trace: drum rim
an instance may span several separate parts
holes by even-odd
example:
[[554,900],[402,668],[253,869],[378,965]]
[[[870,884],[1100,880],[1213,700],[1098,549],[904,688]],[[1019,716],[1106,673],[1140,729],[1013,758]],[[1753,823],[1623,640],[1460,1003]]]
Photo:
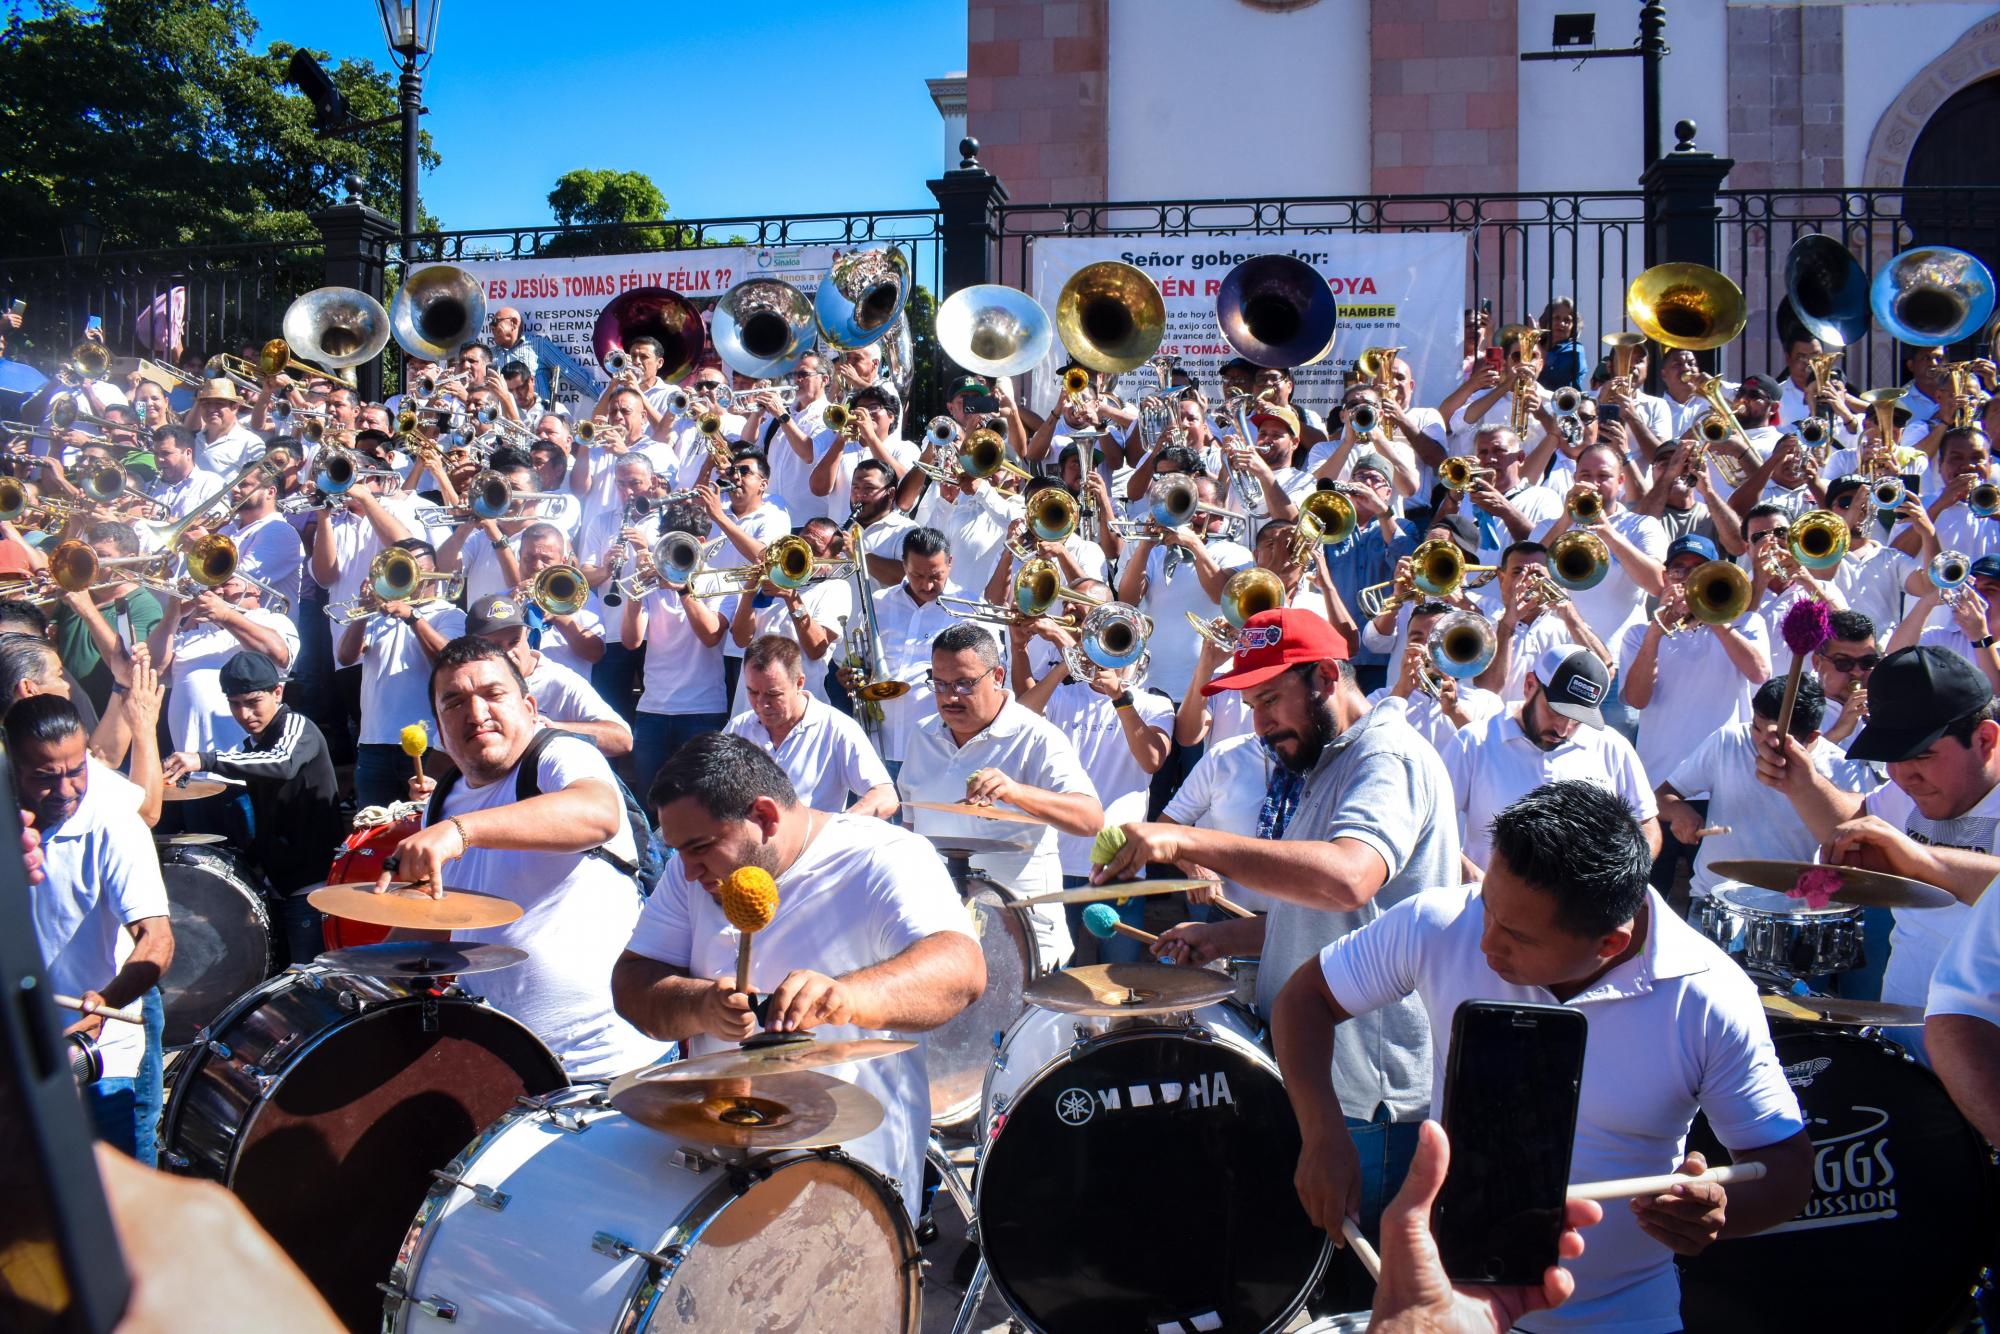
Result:
[[[1284,1080],[1276,1059],[1261,1042],[1234,1029],[1195,1022],[1185,1025],[1167,1025],[1156,1022],[1165,1016],[1135,1016],[1129,1021],[1112,1020],[1121,1026],[1073,1042],[1021,1084],[1014,1096],[1014,1102],[1024,1097],[1060,1066],[1071,1064],[1093,1050],[1170,1031],[1184,1033],[1197,1028],[1208,1034],[1204,1041],[1228,1043],[1228,1039],[1215,1036],[1218,1032],[1240,1041],[1242,1054],[1268,1069],[1282,1090]],[[1330,1266],[1334,1247],[1330,1236],[1322,1231],[1320,1249],[1311,1272],[1285,1311],[1274,1317],[1258,1334],[1282,1329],[1307,1303]],[[1006,1132],[1006,1122],[994,1133],[983,1120],[985,1097],[982,1096],[982,1122],[978,1139],[978,1158],[971,1190],[975,1217],[983,1216],[988,1153]],[[990,1283],[1012,1315],[1035,1334],[1048,1334],[1037,1318],[1025,1311],[981,1244]],[[1082,1018],[1057,1011],[1046,1011],[1072,1020]]]
[[[1020,894],[1009,887],[981,877],[976,870],[963,881],[955,884],[964,905],[971,906],[977,901],[964,893],[963,884],[975,881],[1001,901],[1001,907],[1011,909],[1017,930],[1008,937],[1018,942],[1024,955],[1023,987],[1051,971],[1043,965],[1032,928],[1025,922],[1026,911],[1019,907]],[[986,1099],[986,1079],[982,1077],[979,1089],[961,1102],[930,1116],[931,1128],[949,1131],[960,1130],[977,1121]],[[1031,1007],[1022,998],[1020,1011],[1003,1032],[1003,1038]],[[991,1056],[984,1065],[990,1070]]]
[[1858,904],[1829,904],[1817,909],[1809,907],[1803,899],[1797,901],[1794,908],[1767,907],[1736,902],[1730,895],[1740,889],[1749,889],[1765,894],[1776,892],[1734,883],[1718,887],[1705,896],[1707,901],[1719,905],[1730,913],[1746,918],[1807,923],[1860,920],[1865,910]]
[[[240,871],[241,861],[231,853],[218,854],[218,849],[227,849],[227,844],[210,847],[191,846],[172,849],[181,853],[199,853],[225,863],[222,867],[207,866],[195,861],[174,860],[171,864],[202,870],[236,891],[249,903],[252,917],[263,930],[263,955],[262,976],[256,984],[227,1003],[222,1011],[205,1022],[188,1042],[169,1045],[192,1048],[203,1047],[215,1025],[230,1016],[240,1002],[282,974],[273,975],[270,970],[275,950],[275,943],[270,912],[264,896]],[[166,977],[162,976],[159,983],[164,1003]],[[164,871],[169,862],[164,860],[161,864],[164,885]],[[173,903],[170,895],[170,919]]]

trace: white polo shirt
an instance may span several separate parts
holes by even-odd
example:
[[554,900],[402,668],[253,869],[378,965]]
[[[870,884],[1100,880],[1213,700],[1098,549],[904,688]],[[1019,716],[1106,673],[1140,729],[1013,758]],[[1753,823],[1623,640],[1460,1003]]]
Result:
[[[414,627],[390,616],[376,615],[365,624],[359,661],[362,667],[360,744],[398,745],[402,727],[434,718],[429,692],[430,662],[424,652]],[[456,607],[443,603],[418,604],[417,618],[430,624],[448,641],[465,633],[465,614]],[[335,626],[336,652],[345,628]]]
[[[1751,718],[1750,698],[1765,677],[1753,682],[1736,667],[1719,635],[1702,624],[1661,640],[1656,650],[1653,695],[1641,714],[1637,744],[1638,755],[1648,774],[1667,775],[1702,742],[1721,728]],[[1618,642],[1617,659],[1630,672],[1652,623],[1647,619],[1629,624]],[[1769,652],[1765,624],[1759,617],[1747,612],[1732,625],[1753,647]],[[1629,686],[1629,676],[1619,682],[1621,692]]]
[[[1372,708],[1377,706],[1401,712],[1407,721],[1440,755],[1455,742],[1458,726],[1444,714],[1437,700],[1426,692],[1416,691],[1406,698],[1393,695],[1386,685],[1366,696]],[[1469,681],[1460,681],[1459,700],[1468,715],[1468,725],[1502,712],[1506,706],[1498,694],[1473,687]]]
[[[851,486],[854,470],[865,459],[875,459],[875,454],[856,438],[840,443],[835,441],[831,432],[826,432],[823,439],[816,439],[815,444],[820,459],[824,459],[827,450],[837,448],[842,452],[836,465],[829,494],[822,498],[825,514],[837,522],[845,518],[852,509]],[[886,452],[901,468],[907,468],[918,456],[921,448],[912,442],[893,437],[884,442]]]
[[[948,934],[971,936],[967,914],[940,857],[923,839],[878,820],[836,815],[806,844],[793,864],[777,875],[778,904],[774,917],[757,935],[751,957],[751,986],[767,994],[794,969],[837,976],[889,961],[925,939]],[[896,1055],[852,1065],[829,1067],[821,1073],[856,1084],[876,1098],[885,1113],[880,1127],[842,1147],[898,1182],[913,1218],[921,1210],[924,1154],[929,1132],[930,1104],[924,1034],[831,1025],[814,1030],[822,1043],[879,1038],[915,1040],[915,1047]],[[684,862],[671,858],[654,893],[647,898],[625,948],[703,979],[735,976],[739,937],[712,895],[682,874]],[[700,1034],[685,1043],[689,1056],[728,1050],[732,1045]]]
[[[883,759],[898,762],[906,758],[918,720],[933,712],[928,676],[932,661],[931,644],[936,635],[958,621],[936,600],[920,605],[913,601],[904,582],[891,587],[873,590],[873,602],[882,653],[888,675],[911,686],[902,696],[880,703],[884,721],[880,736],[880,748]],[[858,633],[859,627],[850,623],[849,629]]]
[[245,466],[267,451],[265,442],[258,434],[240,422],[224,434],[211,442],[204,431],[196,434],[196,450],[198,466],[225,479],[233,478]]
[[[1055,687],[1041,715],[1071,741],[1087,776],[1105,808],[1105,828],[1145,819],[1152,778],[1134,757],[1112,699],[1067,678]],[[1145,726],[1172,737],[1174,706],[1165,696],[1151,689],[1132,689],[1134,709]],[[1066,876],[1089,876],[1091,869],[1090,855],[1095,837],[1058,833],[1058,847],[1062,873]]]
[[[176,749],[198,751],[231,749],[241,744],[246,735],[236,723],[218,681],[222,666],[246,645],[227,629],[207,621],[190,624],[183,620],[172,639],[173,658],[168,671],[168,728]],[[241,612],[254,625],[280,633],[287,650],[287,660],[278,664],[281,673],[299,656],[299,634],[291,621],[273,612],[255,607]]]
[[1990,884],[1969,910],[1968,916],[1934,971],[1926,1006],[1927,1015],[1948,1014],[1965,1015],[2000,1027],[2000,894]]
[[693,630],[679,591],[657,587],[648,593],[641,604],[646,615],[644,677],[638,708],[641,712],[664,715],[724,713],[727,707],[721,645],[705,645]]
[[[1756,780],[1757,737],[1764,724],[1748,720],[1724,726],[1698,740],[1692,750],[1663,780],[1685,799],[1709,798],[1706,825],[1729,827],[1730,833],[1706,836],[1700,841],[1693,872],[1692,893],[1695,898],[1709,897],[1720,885],[1733,884],[1710,869],[1715,862],[1739,859],[1769,859],[1805,862],[1816,860],[1819,844],[1784,795]],[[1815,769],[1828,776],[1845,757],[1836,746],[1822,738],[1815,741],[1809,756]]]
[[[1939,513],[1935,519],[1939,549],[1958,551],[1972,558],[2000,550],[2000,519],[1975,516],[1967,506],[1961,503]],[[1900,525],[1892,536],[1900,536],[1909,530],[1909,525]]]
[[[1571,591],[1571,598],[1594,634],[1609,647],[1625,624],[1642,611],[1648,594],[1635,582],[1613,554],[1606,577],[1592,589]],[[1666,531],[1658,519],[1620,506],[1610,514],[1608,527],[1656,563],[1664,563],[1669,541]],[[1538,526],[1533,539],[1546,544],[1553,523]]]
[[295,622],[299,615],[305,549],[297,533],[284,515],[273,513],[229,534],[237,544],[240,570],[277,589],[287,600],[287,609],[280,614]]
[[[1592,1181],[1671,1173],[1680,1165],[1694,1113],[1703,1112],[1723,1145],[1735,1151],[1759,1149],[1798,1135],[1805,1124],[1776,1054],[1754,982],[1716,947],[1674,914],[1657,892],[1647,891],[1647,933],[1640,950],[1564,1004],[1584,1012],[1588,1023],[1570,1179]],[[1479,944],[1486,917],[1476,887],[1435,888],[1395,905],[1375,921],[1334,941],[1321,952],[1318,965],[1334,998],[1348,1014],[1366,1014],[1414,993],[1428,1012],[1433,1044],[1433,1106],[1441,1106],[1454,1014],[1469,999],[1558,1004],[1548,989],[1508,983],[1491,969]],[[1680,1330],[1679,1292],[1672,1252],[1642,1232],[1631,1210],[1620,1201],[1607,1207],[1581,1258],[1564,1262],[1576,1279],[1576,1295],[1558,1310],[1530,1313],[1520,1327],[1540,1331],[1588,1330],[1644,1334]]]
[[953,559],[946,590],[951,596],[979,598],[996,567],[1009,525],[1023,515],[1022,501],[988,484],[981,484],[976,492],[960,492],[954,502],[945,500],[942,487],[932,485],[917,508],[917,522],[943,532],[950,543]]
[[[827,701],[826,680],[829,669],[843,660],[843,646],[839,640],[841,624],[853,618],[854,586],[851,577],[813,580],[800,594],[800,609],[822,628],[837,637],[818,660],[801,651],[801,664],[808,692],[817,700]],[[774,598],[752,611],[749,642],[765,636],[777,636],[800,643],[799,627],[792,619],[789,607],[782,601]],[[740,675],[731,705],[731,714],[744,712],[748,707],[744,683]]]
[[1544,751],[1523,732],[1516,707],[1458,730],[1455,744],[1442,755],[1456,795],[1464,854],[1477,866],[1485,867],[1492,852],[1488,827],[1494,816],[1514,801],[1546,783],[1563,780],[1589,781],[1622,798],[1638,820],[1657,816],[1655,795],[1636,750],[1614,729],[1581,725],[1552,751]]
[[[1169,549],[1156,544],[1148,552],[1145,569],[1146,587],[1138,606],[1153,620],[1157,633],[1149,643],[1151,660],[1147,681],[1176,701],[1186,696],[1199,654],[1199,642],[1182,613],[1191,612],[1204,621],[1219,615],[1218,603],[1203,590],[1192,556],[1175,548],[1175,567],[1170,577],[1165,571]],[[1248,548],[1229,540],[1213,539],[1206,544],[1210,557],[1222,571],[1240,570],[1255,563]]]
[[780,425],[767,419],[762,444],[770,469],[770,496],[801,523],[824,513],[825,498],[811,494],[809,479],[813,463],[826,443],[820,423],[827,401],[820,399],[807,407],[793,411],[793,419],[806,439],[806,448],[811,457],[802,457]]
[[[125,790],[132,787],[92,760],[85,792],[74,814],[41,836],[46,879],[29,888],[37,942],[52,991],[77,996],[108,986],[135,947],[127,927],[143,919],[169,916],[169,905],[151,835]],[[143,1026],[107,1021],[98,1040],[106,1079],[135,1077],[146,1046]]]
[[[915,728],[898,786],[907,801],[964,802],[968,777],[977,769],[993,768],[1017,782],[1061,794],[1097,794],[1071,740],[1047,720],[1021,705],[1010,696],[991,724],[961,749],[939,715],[933,712]],[[988,820],[973,816],[926,810],[909,810],[910,824],[926,837],[948,834],[998,840],[1019,846],[1019,852],[974,857],[970,864],[1024,897],[1061,890],[1062,876],[1057,832],[1052,826]],[[1068,957],[1072,944],[1061,906],[1029,909],[1039,948],[1051,965]]]
[[[367,583],[369,568],[373,560],[384,548],[372,523],[364,516],[338,508],[327,512],[321,520],[316,542],[332,541],[336,578],[329,592],[329,606],[353,599]],[[426,528],[415,519],[418,500],[414,494],[400,491],[377,499],[377,504],[403,523],[408,537],[427,538]]]
[[533,672],[527,679],[530,694],[541,717],[552,725],[577,722],[590,723],[614,722],[625,728],[624,719],[602,698],[585,677],[541,652]]
[[[752,540],[767,545],[791,532],[792,520],[781,506],[767,500],[747,515],[739,516],[732,513],[731,518]],[[704,549],[704,566],[711,568],[729,568],[745,564],[750,560],[718,526]],[[741,595],[733,595],[712,599],[711,605],[726,626],[734,615]],[[744,651],[726,633],[722,645],[725,656],[741,659]],[[700,581],[698,587],[711,581]]]
[[788,778],[802,803],[814,809],[836,814],[875,787],[891,784],[890,776],[859,722],[808,694],[804,714],[780,743],[774,743],[766,726],[754,711],[743,711],[731,719],[726,733],[746,738],[773,757]]
[[149,493],[164,506],[170,519],[181,519],[224,488],[225,478],[198,466],[191,470],[189,476],[176,484],[156,479]]
[[[1881,999],[1886,1003],[1924,1006],[1936,965],[1952,942],[1969,928],[1972,907],[1956,900],[1950,905],[1928,909],[1894,909],[1889,958],[1883,979]],[[1934,821],[1922,815],[1902,788],[1891,782],[1871,792],[1865,800],[1864,814],[1878,816],[1922,844],[1991,854],[2000,853],[2000,786],[1987,793],[1967,813],[1953,819]]]
[[1859,551],[1852,547],[1832,574],[1832,583],[1846,600],[1849,608],[1866,615],[1874,626],[1879,642],[1886,643],[1903,618],[1905,602],[1904,583],[1910,575],[1926,568],[1923,562],[1880,541],[1872,541]]
[[[1754,615],[1765,626],[1765,642],[1769,652],[1771,673],[1775,676],[1788,674],[1794,656],[1783,636],[1782,629],[1784,618],[1795,604],[1810,595],[1802,581],[1793,581],[1784,590],[1775,592],[1767,588],[1762,599],[1754,610]],[[1827,595],[1824,600],[1835,610],[1843,609],[1844,598],[1837,587],[1824,585]]]
[[[1218,743],[1211,739],[1201,758],[1163,809],[1163,817],[1180,824],[1255,838],[1274,761],[1258,736],[1240,733]],[[1236,904],[1267,913],[1277,901],[1223,875],[1224,892]],[[1240,693],[1231,691],[1214,697],[1211,702]]]

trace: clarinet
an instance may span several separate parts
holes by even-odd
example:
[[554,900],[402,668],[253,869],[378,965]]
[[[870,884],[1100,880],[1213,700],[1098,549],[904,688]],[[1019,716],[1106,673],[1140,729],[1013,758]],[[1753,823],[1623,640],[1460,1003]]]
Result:
[[[606,580],[602,601],[607,608],[615,608],[623,604],[624,596],[618,585],[629,554],[629,544],[621,538]],[[644,519],[650,510],[650,504],[643,497],[627,503],[622,516],[624,524],[628,526]]]

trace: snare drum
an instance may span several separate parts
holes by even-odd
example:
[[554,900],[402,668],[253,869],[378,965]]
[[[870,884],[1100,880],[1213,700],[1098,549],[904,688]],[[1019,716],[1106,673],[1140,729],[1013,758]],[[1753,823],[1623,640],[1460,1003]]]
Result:
[[396,1257],[396,1248],[438,1169],[521,1095],[546,1093],[567,1084],[560,1063],[526,1027],[500,1011],[458,994],[415,994],[391,981],[305,968],[282,973],[238,1000],[203,1033],[178,1070],[161,1129],[162,1166],[224,1183],[310,1278],[349,1329],[374,1325],[380,1317],[379,1283]]
[[1805,978],[1850,970],[1863,963],[1862,909],[1849,906],[1830,906],[1814,909],[1779,892],[1741,885],[1721,886],[1697,913],[1695,925],[1726,951],[1737,957],[1747,971],[1791,978]]
[[993,1059],[996,1035],[1004,1032],[1019,1019],[1026,1007],[1021,995],[1025,985],[1042,975],[1030,923],[1023,913],[1009,906],[1018,898],[1012,891],[975,874],[960,882],[958,887],[986,960],[986,986],[979,998],[944,1025],[925,1034],[926,1069],[930,1089],[932,1125],[950,1129],[969,1123],[980,1110],[982,1082]]
[[919,1311],[918,1250],[904,1201],[878,1172],[836,1150],[726,1154],[641,1126],[610,1107],[601,1086],[579,1086],[516,1106],[470,1143],[445,1169],[411,1222],[385,1289],[383,1329],[654,1331],[698,1330],[916,1331]]
[[[383,860],[420,827],[419,816],[410,815],[388,823],[357,828],[348,836],[329,868],[326,884],[342,884],[376,880],[381,873]],[[323,936],[328,950],[378,943],[387,939],[391,928],[327,915],[322,922]]]
[[[1746,1334],[1847,1329],[1937,1330],[1956,1327],[1982,1266],[1989,1261],[1997,1221],[1991,1155],[1932,1074],[1890,1042],[1858,1033],[1772,1021],[1777,1056],[1799,1100],[1814,1147],[1813,1193],[1797,1218],[1754,1235],[1716,1242],[1696,1257],[1681,1259],[1682,1313],[1688,1328]],[[1729,1161],[1704,1120],[1697,1118],[1688,1141],[1714,1164]],[[1773,1282],[1773,1275],[1797,1276],[1797,1282]]]
[[165,1017],[163,1040],[166,1046],[183,1046],[229,1005],[271,975],[271,933],[267,907],[234,855],[218,846],[172,845],[160,849],[160,868],[168,898],[175,953],[161,986]]
[[[1234,1007],[1220,1004],[1186,1015],[1141,1019],[1090,1018],[1032,1009],[1011,1030],[988,1079],[982,1117],[984,1147],[974,1184],[981,1244],[994,1283],[1010,1307],[1034,1330],[1059,1334],[1135,1329],[1280,1329],[1303,1305],[1330,1261],[1331,1241],[1305,1215],[1292,1186],[1301,1140],[1275,1061],[1253,1039],[1249,1023]],[[1199,1181],[1179,1170],[1195,1164]]]

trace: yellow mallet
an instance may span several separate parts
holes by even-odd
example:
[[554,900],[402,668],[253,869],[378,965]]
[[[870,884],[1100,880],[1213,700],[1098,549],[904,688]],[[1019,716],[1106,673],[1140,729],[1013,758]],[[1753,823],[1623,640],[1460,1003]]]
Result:
[[751,994],[749,976],[752,935],[770,925],[778,906],[778,892],[774,879],[760,867],[740,867],[727,876],[720,887],[720,905],[728,922],[741,933],[737,964],[736,990],[746,995]]
[[422,757],[428,748],[429,738],[427,723],[417,722],[401,728],[400,741],[402,750],[413,759],[415,766],[415,776],[420,783],[424,778]]

